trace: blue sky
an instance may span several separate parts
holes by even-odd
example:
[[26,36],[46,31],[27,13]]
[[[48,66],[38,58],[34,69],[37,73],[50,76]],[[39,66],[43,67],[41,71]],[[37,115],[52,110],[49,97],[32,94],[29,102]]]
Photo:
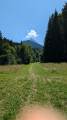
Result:
[[47,26],[49,18],[50,17],[53,12],[54,14],[55,9],[57,9],[58,13],[61,13],[61,11],[64,5],[67,0],[0,0],[0,30],[2,31],[3,37],[5,37],[9,39],[14,41],[15,42],[20,42],[22,40],[26,40],[30,38],[31,37],[39,43],[43,45],[45,36],[46,34]]

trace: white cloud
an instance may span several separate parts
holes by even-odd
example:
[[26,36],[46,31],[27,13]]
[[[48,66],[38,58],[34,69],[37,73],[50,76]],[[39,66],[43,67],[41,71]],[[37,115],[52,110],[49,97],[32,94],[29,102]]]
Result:
[[30,30],[30,31],[26,37],[26,38],[30,38],[39,36],[36,32],[35,30]]

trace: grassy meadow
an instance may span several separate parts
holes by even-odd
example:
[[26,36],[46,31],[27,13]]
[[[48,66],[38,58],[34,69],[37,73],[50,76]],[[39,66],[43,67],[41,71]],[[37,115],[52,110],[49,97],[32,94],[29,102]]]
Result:
[[25,65],[14,65],[0,66],[0,120],[15,120],[17,115],[22,107],[23,110],[24,106],[31,104],[38,104],[43,105],[48,104],[53,106],[63,113],[65,113],[66,115],[67,109],[67,63],[58,63],[60,64],[54,63],[31,63],[33,64]]

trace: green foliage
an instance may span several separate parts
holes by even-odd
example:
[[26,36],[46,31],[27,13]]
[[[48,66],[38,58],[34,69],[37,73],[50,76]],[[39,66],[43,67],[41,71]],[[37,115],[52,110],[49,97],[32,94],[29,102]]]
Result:
[[22,59],[21,58],[17,58],[16,62],[18,63],[16,64],[22,64]]
[[64,35],[64,58],[66,61],[67,63],[67,2],[62,10],[63,22]]
[[3,43],[1,47],[2,49],[2,55],[0,57],[0,64],[2,65],[5,64],[3,65],[8,64],[16,64],[15,58],[14,54],[15,56],[15,49],[8,44],[10,43]]
[[33,46],[27,45],[25,44],[21,42],[22,43],[14,43],[6,38],[2,38],[2,34],[0,31],[0,63],[1,65],[10,64],[28,64],[32,62],[38,62],[40,59],[39,52],[37,50],[33,50],[32,47]]
[[66,5],[65,5],[63,10],[61,11],[63,11],[61,15],[60,13],[59,16],[56,10],[55,11],[54,15],[53,13],[49,20],[48,27],[46,35],[45,40],[43,51],[42,60],[44,62],[63,62],[61,61],[65,62],[63,61],[67,62],[67,26],[66,28],[67,24],[67,2]]
[[23,63],[25,64],[29,64],[30,63],[30,59],[29,48],[24,44],[23,43],[20,47],[19,51],[20,55],[20,59],[21,58]]

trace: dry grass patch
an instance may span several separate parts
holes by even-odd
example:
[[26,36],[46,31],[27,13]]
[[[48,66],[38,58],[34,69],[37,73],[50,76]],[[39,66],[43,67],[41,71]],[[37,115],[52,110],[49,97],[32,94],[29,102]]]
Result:
[[59,72],[63,71],[67,71],[67,64],[65,63],[46,63],[42,64],[42,65],[46,71],[47,70],[54,72],[59,71]]
[[14,72],[21,71],[19,70],[23,67],[22,66],[24,67],[24,65],[3,65],[1,66],[0,64],[0,73],[6,73],[4,74],[8,73],[12,73]]

